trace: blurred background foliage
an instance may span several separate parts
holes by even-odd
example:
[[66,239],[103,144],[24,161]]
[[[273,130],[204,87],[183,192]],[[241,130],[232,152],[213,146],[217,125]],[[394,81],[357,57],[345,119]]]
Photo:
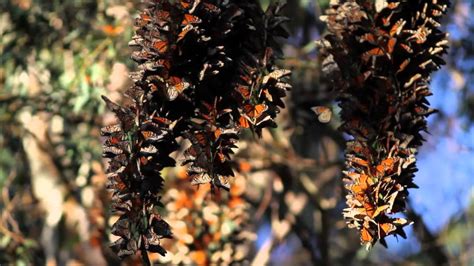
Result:
[[[168,222],[172,225],[175,238],[165,243],[169,252],[165,258],[152,257],[153,261],[171,264],[228,264],[232,262],[279,265],[390,265],[431,264],[474,265],[474,259],[474,62],[474,2],[467,0],[454,0],[444,26],[451,36],[451,49],[447,59],[448,65],[434,76],[432,104],[441,111],[430,120],[431,135],[419,155],[418,191],[412,191],[410,211],[405,214],[415,221],[407,240],[391,241],[388,251],[378,246],[368,253],[360,246],[357,232],[346,229],[341,213],[344,206],[344,192],[340,175],[343,164],[344,137],[337,129],[339,122],[335,116],[329,124],[320,124],[309,108],[316,105],[332,105],[336,114],[338,109],[330,100],[330,85],[320,72],[320,64],[314,43],[326,30],[319,17],[330,3],[322,0],[289,0],[285,13],[292,20],[288,26],[292,35],[285,46],[285,59],[279,63],[293,70],[292,83],[294,88],[286,99],[287,109],[280,115],[279,128],[264,132],[262,140],[257,140],[249,134],[241,140],[236,158],[238,172],[231,192],[212,197],[207,188],[191,187],[181,167],[166,172],[166,192],[164,199]],[[123,101],[121,94],[130,83],[127,73],[134,68],[127,44],[133,34],[133,18],[142,5],[140,1],[108,0],[45,1],[41,0],[2,0],[0,7],[0,264],[33,265],[102,265],[119,263],[118,258],[107,248],[111,239],[109,227],[117,217],[111,217],[108,208],[108,193],[105,189],[104,162],[101,157],[100,127],[114,122],[114,116],[106,111],[99,95],[108,95],[112,100]],[[129,258],[124,264],[139,264],[139,258]],[[267,7],[269,0],[261,0],[262,6]],[[182,150],[175,155],[180,158]]]

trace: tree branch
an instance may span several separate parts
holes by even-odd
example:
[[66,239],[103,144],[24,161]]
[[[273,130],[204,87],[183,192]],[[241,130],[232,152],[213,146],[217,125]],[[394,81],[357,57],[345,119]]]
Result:
[[410,202],[408,202],[407,217],[414,222],[414,231],[416,236],[420,242],[422,248],[425,252],[431,259],[434,265],[448,265],[449,259],[445,251],[442,246],[438,242],[438,235],[432,233],[429,229],[421,216],[415,212]]

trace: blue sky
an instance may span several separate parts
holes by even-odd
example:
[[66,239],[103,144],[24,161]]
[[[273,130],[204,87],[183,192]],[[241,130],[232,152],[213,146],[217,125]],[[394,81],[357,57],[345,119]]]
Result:
[[[418,157],[419,172],[416,177],[417,183],[421,188],[412,192],[412,199],[418,212],[423,214],[431,230],[439,230],[452,215],[467,207],[470,201],[473,192],[474,180],[474,127],[464,128],[464,120],[457,115],[462,95],[460,93],[450,88],[443,89],[444,85],[451,84],[448,71],[442,71],[434,77],[432,89],[434,94],[430,99],[432,106],[440,110],[446,116],[437,127],[449,127],[448,133],[439,135],[439,130],[433,131],[433,135],[427,135],[428,142],[425,148],[422,148]],[[430,117],[430,128],[435,127],[434,123],[435,117]]]

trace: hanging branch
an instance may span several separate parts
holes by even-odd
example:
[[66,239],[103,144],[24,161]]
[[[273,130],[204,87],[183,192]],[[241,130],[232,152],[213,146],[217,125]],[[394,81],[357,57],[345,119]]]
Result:
[[432,94],[429,89],[430,74],[445,63],[441,57],[447,50],[446,34],[439,30],[441,16],[445,14],[450,2],[445,0],[385,1],[351,0],[349,1],[333,1],[324,18],[328,26],[329,34],[319,44],[324,58],[323,67],[327,75],[333,78],[343,122],[341,129],[353,138],[347,142],[345,179],[348,192],[347,201],[348,208],[343,211],[349,227],[359,230],[362,244],[366,244],[368,248],[378,241],[385,245],[385,237],[389,235],[399,235],[406,238],[403,228],[411,222],[395,215],[404,211],[409,188],[416,188],[413,179],[416,171],[415,158],[418,148],[423,142],[422,131],[427,131],[426,117],[436,111],[430,108],[426,97]]
[[105,138],[104,157],[111,159],[107,170],[109,177],[108,187],[113,190],[113,211],[120,215],[111,232],[121,238],[112,246],[121,258],[141,251],[144,263],[147,263],[147,252],[167,253],[160,245],[160,239],[171,237],[170,227],[160,216],[160,196],[164,181],[160,173],[163,168],[175,166],[175,160],[169,155],[178,149],[176,138],[184,138],[192,143],[185,153],[186,158],[183,164],[188,165],[188,174],[195,184],[210,184],[212,188],[230,189],[227,177],[232,176],[231,157],[241,128],[250,128],[260,135],[262,128],[276,125],[273,120],[283,105],[282,98],[290,87],[286,82],[290,71],[277,69],[274,62],[281,53],[277,39],[288,35],[281,25],[287,19],[278,15],[282,5],[273,3],[265,13],[256,0],[231,1],[219,0],[152,0],[136,20],[136,33],[129,45],[135,49],[131,58],[139,64],[137,71],[131,74],[134,83],[124,94],[134,102],[128,106],[121,106],[103,97],[108,107],[118,117],[119,123],[102,129],[102,134]]

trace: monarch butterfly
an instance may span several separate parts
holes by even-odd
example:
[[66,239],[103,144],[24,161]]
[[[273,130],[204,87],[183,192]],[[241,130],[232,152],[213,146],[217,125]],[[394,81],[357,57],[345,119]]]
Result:
[[373,242],[373,238],[371,234],[367,228],[363,227],[361,230],[361,233],[360,238],[363,244],[364,243],[371,243]]
[[250,89],[246,86],[245,86],[242,85],[237,87],[237,90],[244,100],[249,100],[251,97],[251,93]]
[[368,180],[368,176],[365,174],[360,174],[356,184],[350,186],[350,190],[355,194],[364,194],[364,193],[369,187]]
[[364,143],[357,141],[349,141],[351,142],[347,142],[347,149],[354,153],[358,155],[362,155],[362,157],[368,157],[369,153],[370,155],[370,150]]
[[391,2],[387,4],[386,8],[390,9],[392,10],[397,8],[400,4],[400,2]]
[[131,99],[135,102],[137,102],[141,100],[144,95],[144,91],[138,86],[132,86],[124,92],[124,96],[129,97],[127,98]]
[[390,30],[390,36],[392,36],[399,35],[403,29],[406,23],[406,21],[402,19],[399,19],[392,27]]
[[143,27],[150,23],[151,21],[151,16],[149,14],[145,13],[141,13],[139,17],[135,21],[135,26],[138,27]]
[[439,41],[434,45],[437,47],[443,47],[443,45],[446,49],[449,42],[447,39],[442,39],[444,40]]
[[380,223],[379,225],[378,223],[379,231],[379,238],[382,238],[388,235],[392,232],[396,230],[396,227],[391,223]]
[[404,88],[408,88],[409,87],[418,80],[422,78],[422,75],[419,73],[416,74],[410,78],[410,80],[404,84]]
[[312,107],[311,109],[318,117],[319,122],[324,123],[326,123],[330,122],[332,116],[332,112],[330,108],[323,106],[314,106],[316,107]]
[[170,66],[170,62],[168,60],[162,59],[160,59],[156,61],[145,62],[143,65],[145,69],[151,71],[155,71],[159,69],[162,69],[165,73],[169,70]]
[[197,157],[198,153],[198,152],[194,145],[190,146],[185,152],[185,157],[189,159],[189,158],[194,159]]
[[431,48],[428,50],[430,54],[435,55],[442,52],[445,52],[445,48],[441,47],[434,47],[436,48]]
[[262,129],[265,128],[276,128],[277,126],[277,125],[274,119],[270,115],[266,115],[260,117],[255,124],[256,126],[256,130],[253,132],[257,133],[257,135],[260,139],[262,136]]
[[365,201],[363,204],[363,206],[367,215],[370,217],[374,217],[374,215],[376,211],[376,205],[375,207],[372,203]]
[[168,50],[168,42],[163,40],[154,40],[152,44],[152,48],[159,52],[161,54],[163,54],[167,52]]
[[248,104],[243,107],[243,109],[244,113],[250,118],[252,119],[260,117],[261,114],[268,109],[268,106],[264,105],[266,104],[262,104],[254,105]]
[[199,74],[199,80],[202,81],[204,79],[206,72],[211,66],[209,63],[205,63]]
[[390,25],[392,16],[395,13],[391,13],[390,15],[386,17],[382,17],[382,25],[386,27]]
[[359,158],[349,154],[347,159],[351,164],[352,166],[352,163],[357,165],[360,166],[364,167],[368,167],[369,165],[368,161],[361,158]]
[[141,147],[140,152],[141,154],[146,155],[151,154],[149,155],[154,154],[155,154],[159,151],[158,150],[155,146],[151,145],[149,145],[145,147]]
[[149,159],[148,158],[144,156],[140,156],[139,161],[140,165],[144,165],[145,166],[149,163]]
[[439,10],[433,9],[432,12],[433,17],[438,17],[443,15],[444,10]]
[[239,119],[239,123],[240,127],[245,128],[250,128],[250,124],[248,120],[243,116],[242,115]]
[[191,2],[192,4],[193,0],[181,0],[181,6],[186,9],[187,9],[191,6]]
[[123,27],[120,26],[106,25],[101,28],[104,33],[109,36],[116,36],[122,32],[123,31]]
[[376,47],[362,54],[362,60],[366,62],[372,57],[375,56],[381,56],[385,55],[389,58],[391,58],[391,53],[393,52],[395,45],[397,41],[396,38],[390,38],[384,46],[382,46]]
[[178,35],[177,42],[178,42],[185,38],[185,37],[190,31],[194,29],[194,27],[190,24],[188,25],[186,25]]
[[113,134],[118,133],[122,131],[120,124],[115,124],[113,125],[106,126],[102,128],[101,129],[101,135],[104,136],[109,136]]
[[434,64],[432,59],[430,59],[420,64],[419,67],[423,69],[426,69],[427,66],[431,64]]
[[407,225],[409,223],[408,220],[407,220],[403,218],[397,218],[392,222],[396,227],[397,225],[402,226]]
[[399,68],[396,73],[397,74],[405,70],[407,66],[408,66],[410,62],[410,58],[409,58],[407,59],[406,59],[400,64]]
[[361,44],[363,42],[368,42],[374,45],[376,45],[376,39],[374,34],[372,33],[366,33],[360,37],[360,40]]
[[410,54],[413,53],[413,49],[408,45],[403,43],[400,43],[400,45],[406,52]]
[[106,185],[106,189],[111,190],[125,191],[127,187],[125,183],[121,181],[113,182],[108,181]]
[[369,61],[370,58],[374,56],[380,56],[385,55],[385,53],[384,49],[380,47],[376,47],[362,54],[362,60],[366,62]]
[[373,130],[372,130],[366,126],[364,122],[359,119],[361,118],[354,118],[350,120],[342,125],[342,128],[347,131],[352,132],[358,132],[354,134],[362,135],[360,136],[366,138],[370,135],[374,134]]
[[161,30],[165,30],[165,28],[161,28],[160,30],[155,27],[150,30],[145,31],[147,32],[140,33],[138,32],[136,33],[142,36],[147,40],[152,40],[156,38],[160,38],[159,39],[163,38],[163,34],[159,31]]
[[168,22],[170,21],[170,13],[167,11],[163,10],[159,10],[155,12],[155,16],[159,25],[162,26]]
[[157,116],[153,116],[152,119],[152,121],[159,124],[160,125],[167,125],[171,124],[171,120],[168,119],[163,117]]
[[105,145],[110,146],[116,145],[123,141],[122,137],[114,136],[110,136],[112,137],[108,137],[105,142]]
[[275,87],[281,90],[290,90],[292,88],[291,84],[283,82],[279,82],[275,84]]
[[207,146],[208,142],[208,140],[205,134],[203,133],[198,133],[193,135],[195,136],[191,139],[195,141],[193,141],[193,144],[199,144],[201,146]]
[[153,240],[154,243],[151,242],[150,244],[159,245],[159,239],[162,238],[171,238],[172,234],[170,225],[163,220],[159,214],[152,214],[151,216],[150,214],[150,218],[149,225],[150,223],[152,229],[155,234],[159,234],[161,236],[155,235],[157,236],[153,237],[154,241]]
[[426,21],[430,23],[432,26],[436,28],[441,27],[441,24],[431,17],[427,17],[429,18],[426,18]]
[[208,3],[205,3],[204,1],[203,5],[204,9],[209,12],[214,13],[218,13],[222,10],[216,6],[212,4]]
[[183,20],[181,24],[182,26],[186,26],[192,24],[196,24],[201,23],[201,19],[199,17],[189,14],[185,14]]
[[167,70],[168,70],[172,67],[171,66],[170,60],[166,59],[160,59],[157,61],[158,65],[162,66]]
[[243,82],[244,81],[245,84],[249,86],[252,84],[252,79],[250,75],[241,75],[240,78]]
[[110,158],[112,158],[116,156],[124,153],[124,151],[123,150],[113,146],[107,146],[103,147],[103,157]]
[[181,6],[184,8],[189,10],[189,13],[193,13],[197,6],[200,4],[201,0],[194,0],[188,1],[190,0],[181,0]]
[[278,70],[273,71],[264,77],[262,83],[263,85],[267,84],[270,79],[274,79],[277,80],[285,76],[287,76],[291,74],[291,72],[290,70],[282,69],[276,69]]
[[222,151],[218,152],[220,151],[217,151],[214,157],[214,158],[219,159],[217,160],[221,163],[224,163],[226,161],[226,157]]
[[138,63],[141,63],[153,57],[154,56],[150,53],[146,51],[142,50],[138,51],[133,51],[131,56],[132,60],[133,60]]
[[190,83],[187,82],[177,77],[171,77],[168,82],[172,84],[171,86],[167,84],[166,93],[168,100],[172,101],[176,99],[183,91],[190,87]]
[[349,171],[342,171],[343,174],[347,177],[348,177],[349,181],[356,182],[354,181],[360,178],[360,174],[355,172]]
[[423,25],[416,30],[417,31],[409,30],[404,31],[411,34],[413,34],[406,40],[409,41],[410,41],[414,39],[417,44],[421,44],[425,42],[426,41],[428,36],[431,32],[431,30],[424,25]]
[[376,167],[377,172],[382,173],[382,174],[390,170],[391,171],[392,171],[396,162],[396,159],[394,158],[388,158],[384,160],[377,166]]
[[107,108],[116,114],[119,119],[124,130],[129,130],[133,125],[135,119],[134,118],[134,114],[130,108],[123,107],[113,102],[105,96],[101,96],[101,98],[105,101]]
[[211,183],[212,179],[211,178],[207,173],[206,175],[206,170],[202,168],[194,167],[194,169],[188,169],[190,170],[189,174],[192,178],[191,185],[200,185],[207,184]]
[[144,140],[149,140],[154,141],[158,140],[162,138],[163,137],[157,134],[152,131],[141,131],[142,136],[146,139]]
[[360,88],[363,87],[365,83],[364,83],[373,73],[373,71],[372,70],[368,70],[363,73],[359,74],[358,76],[353,79],[353,82],[356,84],[354,85]]
[[219,128],[218,128],[214,131],[214,135],[215,139],[217,139],[221,136],[222,132],[223,131]]

